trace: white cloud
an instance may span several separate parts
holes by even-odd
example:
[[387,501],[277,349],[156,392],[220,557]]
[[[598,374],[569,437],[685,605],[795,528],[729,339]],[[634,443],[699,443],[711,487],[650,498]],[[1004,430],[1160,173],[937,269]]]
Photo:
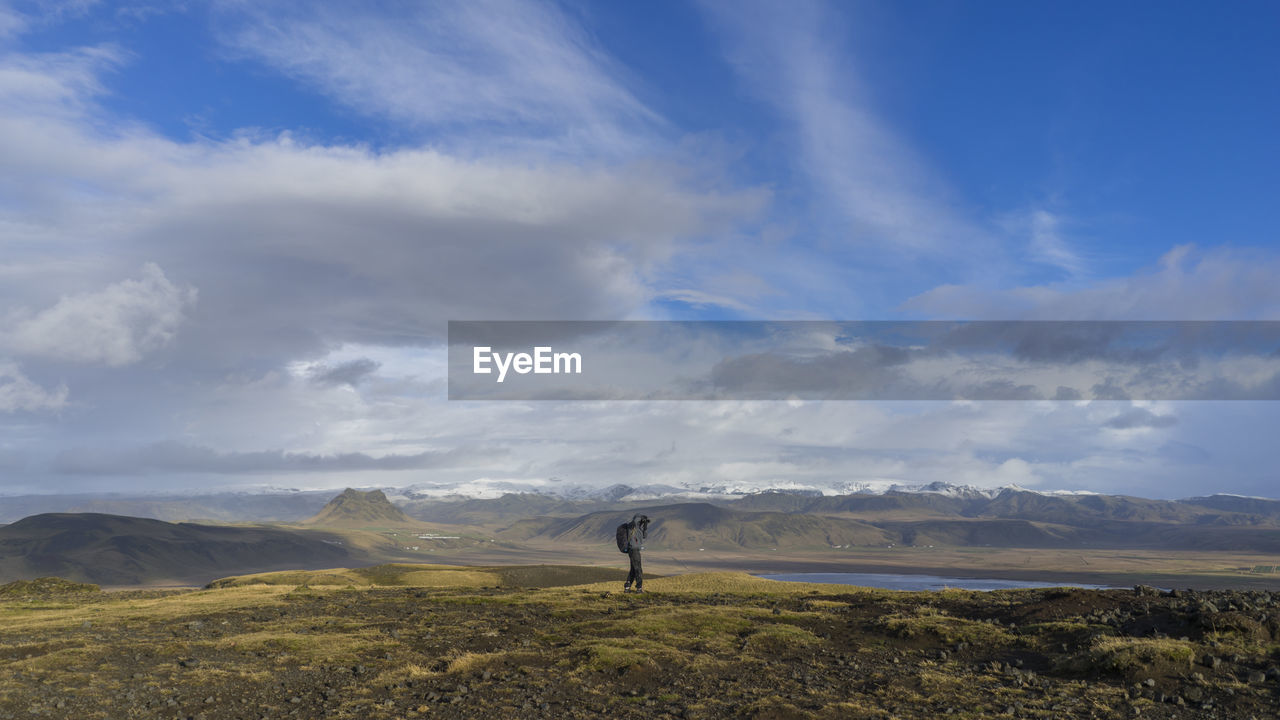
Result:
[[[245,133],[232,140],[176,142],[98,108],[103,74],[128,57],[111,48],[0,58],[0,303],[23,308],[21,345],[34,355],[118,366],[67,365],[76,401],[64,418],[6,433],[36,478],[64,451],[62,470],[87,473],[146,471],[154,486],[189,485],[203,472],[228,477],[266,473],[322,472],[345,482],[446,480],[566,478],[588,484],[778,480],[819,484],[861,479],[1108,486],[1103,489],[1195,486],[1195,478],[1167,484],[1172,466],[1141,456],[1215,425],[1179,410],[1179,423],[1119,440],[1103,416],[1068,403],[913,404],[823,403],[447,403],[438,343],[446,318],[633,318],[657,297],[746,309],[771,286],[723,267],[725,256],[769,266],[765,279],[792,272],[805,295],[856,313],[863,291],[824,256],[794,258],[790,238],[759,253],[736,246],[738,224],[759,212],[769,195],[694,174],[678,163],[628,162],[667,128],[639,99],[644,94],[566,13],[548,4],[456,3],[415,6],[407,23],[361,14],[346,24],[329,5],[255,6],[223,4],[226,38],[238,53],[303,81],[351,109],[421,131],[432,146],[380,149]],[[946,184],[892,127],[876,116],[831,42],[805,37],[824,20],[804,7],[773,11],[755,28],[731,30],[743,75],[791,124],[805,171],[858,238],[927,256],[936,248],[988,262],[976,224],[948,201]],[[39,365],[0,364],[0,410],[46,410],[67,407],[68,388]],[[1251,292],[1265,287],[1237,264],[1224,276],[1171,259],[1182,290],[1232,284]],[[688,240],[729,237],[704,257],[724,273],[720,287],[688,280]],[[1009,296],[957,295],[956,313],[977,306],[995,314]],[[1038,250],[1048,263],[1069,260],[1052,241],[1060,234],[1045,234]],[[1234,434],[1251,447],[1269,426],[1261,420]],[[166,345],[171,361],[153,369],[136,360]],[[484,437],[485,452],[454,459],[447,451],[472,445]],[[340,370],[327,384],[301,369]],[[679,284],[654,279],[678,264]],[[199,303],[190,304],[186,286],[200,288]],[[121,283],[148,260],[157,266]]]
[[53,390],[47,390],[25,376],[16,364],[9,362],[0,362],[0,412],[53,410],[65,406],[68,393],[66,385]]
[[1062,219],[1058,214],[1042,209],[1033,209],[1020,219],[1021,230],[1028,235],[1031,260],[1057,267],[1070,275],[1076,275],[1082,272],[1085,266],[1080,256],[1076,253],[1063,235],[1061,228]]
[[20,34],[27,27],[27,21],[23,16],[6,3],[0,3],[0,41]]
[[1280,257],[1263,251],[1223,248],[1200,251],[1186,245],[1175,247],[1161,257],[1157,265],[1130,276],[1102,280],[1086,285],[1064,283],[991,290],[973,286],[942,285],[904,302],[904,309],[924,312],[935,318],[1010,320],[1015,319],[1059,320],[1280,320],[1280,288],[1274,280],[1280,275]]
[[186,308],[197,300],[194,288],[180,288],[172,284],[157,265],[150,263],[143,266],[140,279],[127,279],[101,290],[64,297],[52,307],[35,313],[19,313],[10,321],[2,349],[17,355],[85,363],[99,363],[111,366],[121,366],[137,362],[146,354],[165,346],[173,337],[184,320]]
[[952,204],[948,186],[908,142],[877,116],[862,86],[855,63],[844,53],[830,28],[838,26],[839,10],[828,10],[813,2],[780,4],[765,2],[704,3],[704,8],[724,40],[728,58],[751,91],[770,104],[792,128],[799,151],[798,166],[809,177],[822,201],[819,206],[841,217],[848,241],[862,248],[884,250],[913,257],[925,253],[969,258],[992,239]]
[[19,11],[14,7],[15,3],[10,0],[0,0],[0,41],[12,38],[29,31],[35,27],[55,23],[67,18],[81,16],[91,7],[100,0],[41,0],[35,3],[22,3],[26,12]]
[[1134,407],[1111,418],[1104,423],[1105,427],[1116,430],[1144,430],[1158,428],[1166,428],[1176,424],[1178,420],[1175,415],[1154,413],[1150,410],[1142,407]]
[[[441,360],[420,355],[442,338],[447,318],[625,318],[641,312],[661,289],[654,277],[689,241],[725,232],[756,213],[768,194],[695,182],[680,167],[659,163],[632,164],[418,148],[373,149],[248,134],[231,140],[176,142],[94,108],[102,65],[93,57],[69,52],[57,63],[9,59],[28,74],[10,96],[27,100],[0,106],[0,184],[0,221],[7,250],[0,264],[0,301],[6,334],[0,352],[114,366],[67,365],[67,381],[76,399],[74,423],[48,422],[23,446],[46,462],[67,447],[147,448],[159,439],[211,450],[211,465],[267,452],[322,457],[367,453],[410,456],[469,443],[520,412],[510,407],[479,413],[442,406]],[[279,371],[320,361],[335,368],[365,356],[382,367],[348,384],[325,384]],[[14,408],[53,407],[63,402],[67,390],[37,396],[38,384],[16,374],[9,390]],[[163,366],[140,368],[138,359],[166,346]],[[103,458],[91,452],[80,457],[78,471]],[[152,481],[163,484],[172,466],[157,466]],[[367,470],[410,472],[372,463]],[[488,424],[459,421],[474,414]],[[187,287],[200,288],[195,304]]]
[[369,6],[331,6],[314,3],[223,4],[228,26],[223,38],[237,54],[258,59],[284,73],[303,80],[357,111],[384,116],[408,125],[490,127],[497,135],[551,136],[589,145],[593,150],[608,152],[611,146],[631,144],[636,131],[662,122],[628,90],[625,75],[574,20],[554,5],[516,0],[456,0],[400,6],[394,16]]
[[[201,302],[192,314],[190,351],[218,363],[249,357],[288,359],[346,341],[398,344],[438,341],[446,319],[509,317],[612,318],[632,316],[655,294],[654,277],[685,241],[725,230],[757,212],[767,193],[685,185],[678,169],[660,165],[575,164],[562,160],[463,156],[430,149],[397,149],[379,152],[360,147],[300,143],[287,136],[178,143],[130,126],[101,127],[58,109],[85,101],[77,94],[52,110],[24,104],[0,114],[0,176],[23,179],[12,188],[22,201],[0,209],[0,222],[33,241],[5,262],[7,283],[0,293],[23,305],[52,304],[59,295],[77,294],[126,262],[152,260],[201,290]],[[67,258],[105,259],[67,268]],[[126,351],[108,356],[116,363],[133,356]],[[41,271],[62,264],[64,274]]]
[[43,114],[64,116],[79,115],[88,107],[91,99],[105,91],[98,77],[105,70],[115,67],[122,60],[122,53],[116,48],[109,46],[83,47],[69,52],[30,54],[12,53],[0,57],[0,99],[9,109],[4,115],[12,118],[16,111],[28,113],[37,111]]

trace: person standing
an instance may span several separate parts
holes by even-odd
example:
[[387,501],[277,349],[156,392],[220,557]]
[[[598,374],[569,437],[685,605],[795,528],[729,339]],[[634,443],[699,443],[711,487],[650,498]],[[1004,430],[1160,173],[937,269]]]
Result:
[[624,592],[631,592],[634,584],[634,592],[642,592],[643,578],[641,554],[643,540],[647,537],[647,529],[650,522],[649,518],[642,514],[635,514],[631,520],[618,526],[616,533],[619,550],[627,554],[630,560],[630,570],[624,588]]

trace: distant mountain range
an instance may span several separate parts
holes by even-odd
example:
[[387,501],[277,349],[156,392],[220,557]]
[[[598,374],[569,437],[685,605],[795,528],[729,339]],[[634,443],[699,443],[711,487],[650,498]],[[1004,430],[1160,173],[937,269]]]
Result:
[[[1105,520],[1141,520],[1261,526],[1280,520],[1280,500],[1219,494],[1171,501],[1078,492],[1038,491],[1018,487],[986,488],[954,484],[845,483],[839,493],[802,487],[762,489],[722,485],[683,487],[664,485],[588,487],[564,484],[538,485],[506,482],[483,484],[420,484],[402,488],[378,488],[388,501],[410,518],[429,522],[483,526],[536,516],[574,516],[613,509],[685,502],[703,502],[743,511],[799,512],[857,517],[873,514],[882,519],[920,515],[1016,518],[1046,522],[1095,523]],[[313,521],[335,497],[333,490],[264,490],[202,494],[129,496],[124,494],[33,495],[0,497],[0,524],[36,514],[55,512],[92,512],[159,519],[172,522],[195,521],[208,523]]]
[[1006,488],[986,488],[937,482],[926,484],[907,484],[892,482],[850,482],[829,484],[821,489],[797,485],[766,487],[745,484],[735,485],[726,484],[673,486],[664,484],[589,486],[571,484],[523,483],[515,481],[445,484],[417,484],[398,489],[384,488],[394,500],[432,500],[495,499],[507,494],[542,495],[568,501],[639,502],[677,498],[696,500],[726,500],[765,493],[781,493],[813,496],[859,494],[882,494],[888,492],[923,492],[966,497],[993,497]]
[[[646,543],[654,550],[802,550],[834,547],[908,545],[1031,548],[1146,548],[1166,550],[1236,551],[1280,554],[1280,500],[1219,495],[1172,501],[1093,494],[1053,494],[1010,488],[993,491],[937,485],[829,496],[802,489],[694,497],[682,491],[642,501],[657,491],[616,486],[572,497],[547,493],[510,493],[491,498],[435,497],[349,488],[316,508],[315,498],[277,494],[262,505],[311,512],[285,526],[199,524],[97,513],[40,513],[0,527],[0,581],[48,575],[115,586],[156,582],[201,583],[220,576],[278,569],[350,566],[376,560],[369,550],[349,546],[346,534],[358,529],[451,524],[456,538],[431,539],[441,549],[474,545],[485,534],[508,552],[529,545],[612,546],[615,526],[641,511],[654,519]],[[209,507],[231,508],[225,496],[206,496]],[[200,508],[201,498],[187,498],[183,507]],[[153,497],[145,507],[158,508]]]

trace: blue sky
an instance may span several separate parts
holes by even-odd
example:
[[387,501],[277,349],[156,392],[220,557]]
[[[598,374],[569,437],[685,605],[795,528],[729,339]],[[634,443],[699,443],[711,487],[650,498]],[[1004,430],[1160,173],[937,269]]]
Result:
[[[1280,12],[1274,4],[934,2],[547,3],[491,0],[424,4],[0,2],[0,458],[9,491],[274,485],[408,484],[427,477],[454,480],[800,483],[938,480],[1187,495],[1209,486],[1260,495],[1274,483],[1273,460],[1249,431],[1272,406],[1172,402],[1144,409],[1179,421],[1118,429],[1106,404],[955,407],[881,404],[477,407],[444,401],[442,333],[447,319],[1280,319],[1278,216]],[[671,454],[672,426],[689,454]]]
[[[906,164],[963,221],[1002,237],[1010,264],[985,281],[1002,287],[1093,279],[1137,272],[1175,246],[1266,246],[1277,224],[1274,169],[1280,161],[1273,128],[1280,124],[1276,47],[1280,12],[1270,3],[1245,3],[1217,9],[1162,3],[1058,5],[1035,3],[856,3],[802,7],[796,13],[765,3],[710,9],[689,3],[582,3],[554,6],[602,59],[613,80],[652,116],[637,120],[639,133],[666,155],[683,143],[703,143],[695,152],[720,152],[726,184],[771,189],[774,212],[762,219],[786,225],[790,248],[857,269],[877,233],[851,229],[839,199],[825,196],[823,183],[803,157],[802,119],[758,64],[773,64],[771,58],[748,58],[735,68],[730,14],[776,40],[815,46],[831,102],[851,105],[888,131],[897,147],[876,161]],[[314,77],[292,77],[236,37],[254,24],[273,21],[236,3],[192,4],[180,9],[105,3],[72,4],[14,39],[17,51],[47,53],[87,47],[111,47],[118,58],[100,74],[102,109],[116,122],[136,122],[175,141],[231,138],[245,133],[292,134],[313,143],[367,146],[382,151],[421,146],[466,146],[468,136],[492,131],[484,119],[459,123],[446,116],[418,120],[389,117],[386,108],[360,107]],[[915,257],[922,271],[903,268],[861,311],[878,316],[900,312],[904,293],[958,280],[950,263]],[[779,278],[792,303],[777,299],[778,310],[841,316],[842,305],[808,297]],[[550,136],[565,128],[498,117],[501,134]],[[1061,247],[1045,253],[1034,248],[1034,214],[1044,213]],[[412,4],[381,3],[383,19],[411,15]],[[702,311],[667,302],[660,307],[678,315]],[[277,13],[286,24],[305,6]]]

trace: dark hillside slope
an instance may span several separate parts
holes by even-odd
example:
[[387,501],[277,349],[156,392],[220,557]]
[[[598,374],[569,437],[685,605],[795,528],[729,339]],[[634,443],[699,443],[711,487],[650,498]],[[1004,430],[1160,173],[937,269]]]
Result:
[[1240,513],[1268,519],[1273,522],[1280,521],[1280,500],[1273,499],[1218,494],[1213,496],[1187,498],[1177,502],[1195,507],[1204,508],[1230,513]]
[[706,503],[687,503],[622,511],[597,512],[574,518],[540,518],[519,522],[500,532],[498,537],[511,541],[535,539],[572,543],[612,544],[617,525],[630,519],[636,511],[652,518],[647,545],[655,549],[684,550],[703,548],[740,549],[827,547],[834,545],[883,545],[892,541],[883,530],[859,521],[805,514],[772,512],[741,512]]
[[[976,501],[938,496],[933,498],[914,496],[851,496],[821,499],[829,509],[853,507],[882,508],[880,516],[868,509],[861,518],[810,512],[749,512],[707,503],[689,503],[590,513],[574,517],[541,517],[521,520],[496,533],[502,541],[602,545],[611,544],[616,526],[640,511],[652,518],[648,545],[655,549],[678,550],[799,549],[838,546],[930,545],[941,546],[1020,548],[1115,548],[1280,553],[1280,526],[1223,524],[1216,519],[1240,516],[1187,509],[1184,522],[1112,518],[1165,518],[1165,507],[1150,508],[1129,498],[1049,497],[1019,492],[999,503],[1015,517],[930,515],[926,508],[943,509],[947,502],[968,503]],[[788,502],[782,497],[768,499],[769,504]]]
[[977,546],[1037,548],[1050,548],[1081,545],[1087,534],[1075,528],[1015,519],[985,519],[979,520],[957,519],[953,520],[930,520],[915,522],[880,522],[874,523],[888,532],[902,545]]
[[858,494],[818,498],[806,506],[805,511],[810,513],[829,514],[845,513],[867,515],[882,513],[909,513],[938,516],[966,516],[977,513],[986,503],[986,499],[961,498],[935,493],[910,493],[889,491],[881,495]]
[[268,492],[218,492],[194,495],[157,495],[135,496],[120,493],[35,495],[7,496],[0,501],[0,523],[13,522],[33,515],[49,513],[96,513],[135,517],[151,518],[173,522],[185,521],[223,523],[241,522],[296,521],[315,515],[332,495],[326,491],[272,491]]
[[754,512],[805,512],[817,501],[822,498],[822,493],[815,491],[766,491],[747,495],[724,504],[736,510]]
[[131,585],[157,582],[200,584],[230,574],[292,568],[322,568],[366,562],[365,554],[348,550],[337,536],[321,532],[258,527],[213,526],[91,513],[81,514],[59,513],[30,516],[0,529],[0,582],[54,575],[68,579],[108,585]]
[[614,508],[627,504],[608,501],[581,501],[567,500],[554,496],[532,493],[507,493],[497,498],[480,498],[457,500],[414,499],[401,506],[406,514],[421,521],[449,524],[474,525],[486,525],[506,523],[538,516],[578,516],[591,512]]
[[1204,511],[1175,502],[1124,496],[1092,495],[1045,495],[1033,492],[1009,489],[1002,492],[981,509],[980,515],[1007,518],[1013,518],[1086,527],[1114,521],[1194,523]]

